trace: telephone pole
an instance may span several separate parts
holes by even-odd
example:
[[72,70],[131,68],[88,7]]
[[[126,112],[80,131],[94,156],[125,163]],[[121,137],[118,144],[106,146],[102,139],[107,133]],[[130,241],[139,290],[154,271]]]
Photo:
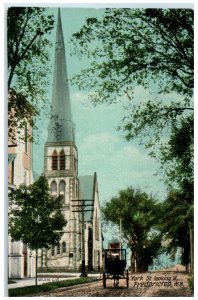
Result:
[[82,268],[80,277],[87,277],[87,274],[85,268],[85,213],[89,211],[93,211],[93,208],[91,209],[87,209],[87,207],[93,207],[94,203],[90,204],[85,203],[88,201],[92,201],[92,199],[86,199],[78,200],[80,199],[71,200],[74,202],[78,202],[78,204],[75,204],[71,206],[75,208],[74,209],[72,212],[80,212],[82,216]]
[[122,248],[122,220],[120,217],[120,248]]

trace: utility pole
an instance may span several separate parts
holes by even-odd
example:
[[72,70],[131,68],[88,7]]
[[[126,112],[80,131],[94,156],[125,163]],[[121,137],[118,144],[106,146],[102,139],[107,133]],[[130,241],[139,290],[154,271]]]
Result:
[[122,220],[120,217],[120,250],[122,247]]
[[86,271],[85,268],[85,233],[84,228],[85,230],[84,225],[85,227],[84,216],[84,207],[82,207],[82,272],[80,276],[81,277],[87,277]]
[[87,204],[84,202],[88,201],[92,201],[92,199],[86,199],[78,200],[80,199],[76,199],[71,201],[76,202],[78,201],[78,204],[75,204],[71,206],[76,208],[71,212],[80,212],[82,215],[82,268],[80,277],[87,277],[87,274],[85,268],[85,213],[89,211],[93,211],[93,207],[92,209],[86,209],[84,208],[91,206],[92,208],[94,204]]

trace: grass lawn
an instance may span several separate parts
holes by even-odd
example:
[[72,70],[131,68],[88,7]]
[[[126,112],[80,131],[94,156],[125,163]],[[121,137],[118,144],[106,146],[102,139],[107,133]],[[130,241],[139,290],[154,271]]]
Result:
[[22,287],[11,289],[8,290],[9,297],[20,297],[25,296],[36,293],[43,292],[51,291],[61,287],[66,287],[84,283],[87,283],[93,281],[93,279],[86,277],[85,278],[81,278],[68,280],[52,282],[43,284],[42,285],[32,286]]
[[193,293],[194,291],[194,279],[195,278],[191,277],[189,278],[188,279],[188,284],[190,288],[192,291]]

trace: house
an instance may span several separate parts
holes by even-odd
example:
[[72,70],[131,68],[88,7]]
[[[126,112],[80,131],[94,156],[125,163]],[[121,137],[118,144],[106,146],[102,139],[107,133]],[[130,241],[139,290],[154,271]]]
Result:
[[[9,198],[9,194],[13,189],[17,188],[21,184],[29,185],[33,183],[32,162],[32,145],[28,140],[24,140],[24,142],[17,142],[17,133],[15,142],[12,140],[8,141],[8,200]],[[12,241],[10,235],[8,238],[8,278],[14,278],[35,277],[35,251],[33,251],[20,241]],[[19,133],[23,136],[26,136],[28,130],[31,131],[31,127],[27,124],[26,128]]]

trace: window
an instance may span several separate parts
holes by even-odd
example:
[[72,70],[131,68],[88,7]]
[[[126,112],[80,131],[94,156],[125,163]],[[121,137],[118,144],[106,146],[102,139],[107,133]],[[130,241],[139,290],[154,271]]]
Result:
[[11,184],[15,185],[14,184],[14,158],[11,165]]
[[27,123],[25,123],[25,131],[24,129],[25,133],[24,131],[25,138],[24,136],[25,145],[25,149],[24,150],[26,154],[28,151],[28,134]]
[[65,170],[65,154],[64,150],[61,150],[59,160],[60,158],[60,170]]
[[57,246],[57,254],[61,255],[60,254],[60,242]]
[[51,192],[52,194],[57,193],[57,184],[54,180],[51,184]]
[[78,199],[78,183],[76,183],[76,199]]
[[52,155],[52,170],[57,170],[58,168],[58,156],[56,151],[55,149]]
[[60,195],[64,195],[65,193],[65,185],[66,185],[64,181],[62,180],[59,185],[59,193]]
[[97,215],[97,210],[96,208],[95,221],[95,239],[98,240],[99,240],[99,217]]
[[56,247],[52,246],[51,251],[51,255],[54,256],[55,256],[55,248]]
[[66,243],[64,241],[62,244],[62,253],[66,253]]

